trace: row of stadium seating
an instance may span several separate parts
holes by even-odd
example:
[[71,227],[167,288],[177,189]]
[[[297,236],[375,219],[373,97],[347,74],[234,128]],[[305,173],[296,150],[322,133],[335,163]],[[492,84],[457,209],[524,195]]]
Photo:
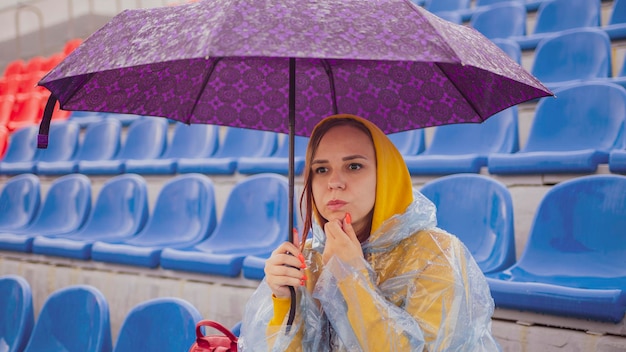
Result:
[[[449,21],[457,23],[466,23],[489,38],[511,38],[519,44],[522,50],[534,50],[541,40],[562,31],[574,28],[595,27],[605,32],[613,40],[626,39],[626,0],[616,0],[612,2],[609,19],[606,24],[602,24],[601,7],[601,0],[545,0],[528,2],[524,0],[475,0],[475,7],[470,8],[471,0],[431,0],[421,4],[428,10]],[[528,12],[536,12],[534,28],[527,28],[528,24],[527,16]]]
[[[35,320],[31,285],[23,277],[16,275],[0,276],[0,297],[7,298],[0,301],[0,339],[3,343],[3,351],[12,352],[53,350],[58,351],[99,351],[103,352],[160,351],[187,351],[196,340],[195,326],[203,317],[194,305],[183,299],[175,297],[162,297],[144,301],[132,308],[125,317],[114,345],[113,343],[108,302],[103,293],[92,285],[73,285],[62,288],[54,292],[47,297],[39,314]],[[238,336],[240,326],[238,324],[230,330]]]
[[[6,251],[30,252],[42,255],[144,267],[258,280],[262,279],[265,260],[276,246],[288,238],[288,183],[285,177],[274,174],[263,174],[247,177],[232,188],[220,220],[216,218],[213,184],[207,176],[198,174],[176,176],[162,187],[151,215],[148,211],[145,180],[138,175],[128,174],[113,177],[101,188],[92,210],[89,178],[79,174],[63,176],[53,182],[43,203],[39,208],[38,178],[34,175],[25,174],[12,178],[5,186],[0,197],[0,208],[8,210],[0,215],[0,249]],[[519,259],[515,255],[514,213],[510,191],[501,183],[485,175],[459,174],[433,179],[422,186],[420,191],[436,204],[438,226],[458,236],[486,275],[497,307],[614,323],[622,321],[626,308],[623,289],[626,284],[626,268],[624,264],[626,213],[623,196],[626,192],[626,175],[589,175],[562,182],[548,190],[538,206],[525,248]]]
[[[559,99],[545,98],[538,103],[530,132],[524,147],[519,149],[517,106],[504,110],[481,124],[464,124],[440,126],[436,128],[431,142],[426,148],[423,130],[406,131],[390,135],[403,154],[411,175],[442,175],[466,172],[479,173],[484,166],[490,174],[507,175],[576,173],[596,173],[600,164],[607,164],[612,173],[626,173],[626,145],[624,127],[626,116],[626,89],[616,84],[596,81],[572,84],[555,91]],[[125,141],[122,146],[121,124],[117,119],[104,117],[87,127],[81,143],[79,125],[75,123],[78,117],[51,125],[49,149],[37,149],[35,144],[37,128],[33,126],[21,129],[13,134],[5,156],[0,163],[0,174],[11,175],[23,173],[34,173],[44,175],[62,175],[76,172],[91,175],[111,175],[125,173],[154,174],[197,173],[231,175],[235,173],[250,174],[265,172],[288,174],[288,145],[279,133],[228,127],[223,127],[225,132],[220,139],[219,126],[174,124],[172,138],[168,142],[168,119],[136,116],[128,128]],[[296,137],[295,172],[300,175],[304,167],[304,155],[307,137]]]
[[[6,128],[10,132],[26,126],[35,124],[39,122],[43,113],[50,92],[46,89],[37,85],[38,81],[76,48],[83,41],[78,38],[67,42],[62,50],[49,56],[35,56],[26,61],[21,59],[14,60],[8,64],[0,78],[0,127]],[[54,120],[64,120],[69,116],[69,112],[61,110],[57,105],[52,116]]]

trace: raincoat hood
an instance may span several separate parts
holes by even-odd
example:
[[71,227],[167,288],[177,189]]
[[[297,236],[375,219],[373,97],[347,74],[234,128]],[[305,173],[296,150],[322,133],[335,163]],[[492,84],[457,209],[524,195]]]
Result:
[[[326,118],[324,121],[331,119],[353,119],[363,124],[370,132],[372,137],[376,155],[377,171],[376,201],[374,207],[370,238],[371,242],[381,233],[376,231],[382,224],[387,219],[395,215],[403,213],[413,200],[411,177],[401,154],[384,132],[373,123],[367,120],[357,116],[348,114],[338,114]],[[320,214],[314,206],[315,218],[320,225]],[[314,134],[320,124],[318,124],[313,131]]]

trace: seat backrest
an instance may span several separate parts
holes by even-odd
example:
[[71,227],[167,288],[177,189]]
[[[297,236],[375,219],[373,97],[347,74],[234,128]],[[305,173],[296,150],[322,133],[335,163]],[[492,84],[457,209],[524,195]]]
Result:
[[232,189],[227,200],[220,222],[212,235],[196,247],[209,252],[228,253],[240,252],[244,250],[249,254],[265,253],[275,248],[281,243],[287,240],[289,235],[288,224],[288,179],[282,175],[265,173],[251,176],[237,183]]
[[223,142],[213,157],[220,158],[257,157],[264,157],[272,155],[277,148],[278,134],[274,132],[256,130],[233,127],[226,127],[227,129],[224,135]]
[[89,125],[86,129],[81,143],[76,156],[76,160],[89,160],[93,161],[98,160],[108,160],[114,158],[119,151],[121,138],[121,123],[115,119],[103,119],[103,120]]
[[[298,136],[294,136],[294,157],[304,157],[305,155],[309,139],[308,137]],[[272,155],[274,157],[287,158],[289,155],[289,136],[284,134],[282,142]]]
[[495,38],[491,40],[510,57],[519,64],[521,64],[522,51],[520,46],[515,40],[503,38]]
[[133,307],[123,321],[115,346],[114,352],[159,351],[186,351],[195,342],[195,326],[202,318],[201,313],[189,302],[180,298],[164,297],[148,300]]
[[621,144],[621,139],[620,135],[626,114],[626,90],[622,87],[613,83],[597,82],[588,82],[555,90],[555,94],[558,98],[545,98],[540,100],[537,106],[526,144],[520,151],[524,152],[547,151],[563,151],[593,149],[607,152]]
[[576,287],[584,287],[593,281],[596,288],[618,288],[623,289],[626,285],[626,266],[623,259],[626,253],[626,209],[624,196],[626,192],[626,176],[614,175],[592,175],[580,177],[557,184],[550,189],[542,199],[537,209],[525,248],[517,264],[523,270],[547,276],[559,276],[561,280],[567,280],[563,284]]
[[58,290],[49,295],[41,309],[25,351],[27,352],[42,351],[110,351],[112,347],[109,312],[109,306],[103,294],[97,288],[87,285],[73,285]]
[[611,11],[611,15],[608,22],[609,25],[622,24],[626,23],[626,0],[613,0],[613,6]]
[[7,129],[2,125],[0,125],[0,161],[1,161],[6,151],[8,145],[9,133]]
[[19,129],[12,133],[9,139],[9,142],[7,150],[2,162],[11,162],[32,161],[35,156],[37,149],[37,135],[38,131],[36,126],[27,126]]
[[41,191],[40,181],[38,177],[32,174],[21,174],[12,177],[5,183],[0,194],[0,230],[13,230],[25,227],[31,222],[39,210],[41,195]]
[[82,237],[88,237],[91,235],[101,235],[105,233],[134,234],[138,233],[144,226],[149,216],[147,183],[143,177],[135,174],[128,173],[113,177],[106,182],[100,190],[92,210],[87,221],[80,231]]
[[22,59],[14,59],[7,64],[3,73],[3,76],[8,77],[6,76],[17,75],[22,74],[25,68],[26,64],[26,62]]
[[168,123],[166,119],[157,117],[145,117],[134,121],[128,128],[126,138],[121,149],[119,155],[115,158],[120,160],[133,159],[151,159],[158,158],[163,152],[166,146]]
[[516,36],[524,36],[526,33],[526,8],[522,3],[506,2],[508,3],[494,4],[476,13],[471,18],[469,25],[490,39],[499,38],[506,38]]
[[42,115],[42,103],[43,95],[37,91],[15,94],[15,101],[13,105],[9,123],[17,123],[21,126],[26,125],[35,124]]
[[54,180],[50,186],[37,216],[26,229],[29,233],[45,235],[46,234],[59,234],[74,231],[82,226],[86,219],[91,209],[91,183],[89,178],[82,174],[68,174]]
[[34,316],[32,296],[32,290],[28,282],[22,277],[15,275],[0,276],[0,311],[0,348],[6,352],[19,352],[23,350],[27,343],[32,331],[34,324]]
[[538,9],[535,26],[533,33],[545,33],[561,31],[573,28],[586,27],[595,27],[600,26],[600,0],[552,0],[543,2]]
[[611,76],[611,44],[610,39],[605,31],[595,28],[579,28],[565,31],[541,40],[535,50],[535,58],[530,72],[542,82],[559,82],[579,79],[584,80],[595,78],[606,78]]
[[425,134],[423,129],[417,129],[413,130],[409,130],[390,134],[388,136],[392,142],[397,148],[401,155],[416,155],[422,153],[425,149]]
[[209,236],[213,231],[217,223],[216,214],[215,192],[213,183],[210,178],[202,174],[190,173],[177,176],[163,185],[155,203],[154,209],[145,226],[138,234],[125,243],[135,245],[173,245],[197,242]]
[[519,148],[518,127],[518,108],[514,106],[498,113],[492,116],[485,121],[479,124],[459,124],[445,125],[436,127],[430,144],[423,154],[426,155],[449,155],[478,154],[484,156],[494,153],[510,153],[517,152]]
[[163,154],[163,158],[205,158],[213,155],[218,148],[219,144],[219,126],[203,124],[193,124],[187,125],[183,123],[177,122],[173,133],[172,140],[167,149]]
[[429,11],[434,13],[438,12],[447,11],[454,11],[459,10],[468,9],[470,4],[470,0],[427,0],[425,4],[425,8]]
[[38,161],[50,162],[71,160],[74,156],[78,147],[80,129],[78,124],[68,121],[63,122],[54,122],[50,125],[49,138],[49,143],[47,149],[37,149],[35,160]]
[[444,176],[428,182],[422,187],[421,192],[437,206],[437,222],[439,227],[457,236],[466,246],[484,273],[505,269],[515,262],[514,214],[511,194],[506,187],[498,181],[484,175],[470,174],[456,174],[448,176]]

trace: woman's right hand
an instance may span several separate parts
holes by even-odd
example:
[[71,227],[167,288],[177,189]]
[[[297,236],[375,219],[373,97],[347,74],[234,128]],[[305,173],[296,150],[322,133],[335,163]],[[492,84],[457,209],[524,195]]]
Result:
[[264,270],[266,282],[274,294],[277,298],[290,298],[290,293],[289,286],[297,287],[303,285],[306,279],[304,272],[306,265],[302,254],[297,246],[289,242],[285,242],[273,251],[270,257],[266,261]]

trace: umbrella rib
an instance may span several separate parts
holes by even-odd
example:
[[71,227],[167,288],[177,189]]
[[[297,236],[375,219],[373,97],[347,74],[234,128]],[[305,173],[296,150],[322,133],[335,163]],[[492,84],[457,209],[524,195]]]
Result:
[[475,105],[464,93],[457,85],[454,80],[451,79],[440,63],[435,62],[434,64],[448,79],[451,84],[455,87],[457,91],[464,99],[474,112],[479,116],[481,120],[485,120],[478,110],[477,110]]
[[192,106],[187,119],[187,123],[189,124],[191,120],[191,116],[192,116],[197,106],[203,91],[208,83],[208,82],[211,77],[218,62],[222,61],[222,57],[216,57],[212,62],[212,64],[206,76],[204,77],[202,85],[201,85],[195,100],[193,106]]
[[322,64],[326,72],[329,79],[331,98],[332,102],[333,112],[334,114],[338,114],[338,110],[336,96],[335,88],[334,77],[332,69],[330,65],[326,59],[321,59]]

